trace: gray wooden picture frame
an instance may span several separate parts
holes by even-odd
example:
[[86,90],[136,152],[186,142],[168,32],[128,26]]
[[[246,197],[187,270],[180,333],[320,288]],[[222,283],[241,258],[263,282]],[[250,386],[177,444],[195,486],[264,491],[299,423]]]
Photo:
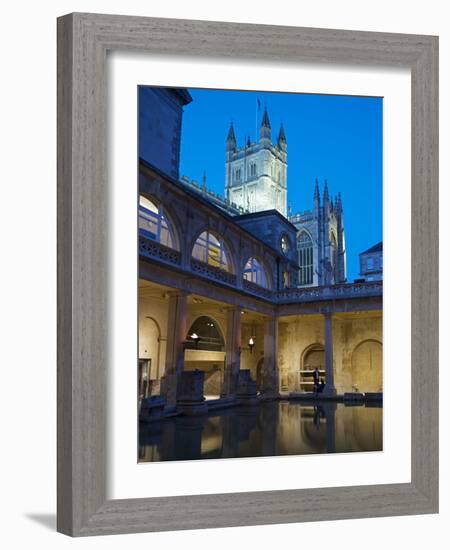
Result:
[[[252,525],[430,513],[438,512],[438,37],[427,36],[212,22],[75,13],[58,18],[58,430],[57,531],[76,536]],[[412,361],[412,443],[411,456],[412,478],[410,483],[118,500],[107,500],[106,438],[107,430],[106,389],[108,364],[108,191],[106,145],[106,53],[112,49],[182,56],[207,56],[279,61],[406,67],[412,72]]]

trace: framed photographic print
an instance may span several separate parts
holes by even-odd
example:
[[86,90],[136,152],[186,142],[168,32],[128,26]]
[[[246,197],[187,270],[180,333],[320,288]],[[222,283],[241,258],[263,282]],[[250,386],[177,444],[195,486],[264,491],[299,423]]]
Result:
[[85,14],[71,14],[58,19],[58,531],[75,536],[438,512],[437,224],[438,46],[437,37]]

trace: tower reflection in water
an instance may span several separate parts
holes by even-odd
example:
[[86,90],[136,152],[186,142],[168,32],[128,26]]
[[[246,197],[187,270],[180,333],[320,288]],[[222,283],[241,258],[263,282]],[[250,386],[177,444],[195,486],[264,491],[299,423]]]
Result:
[[240,407],[218,411],[207,416],[191,417],[182,416],[140,426],[139,439],[139,462],[265,456],[297,455],[321,453],[369,451],[382,451],[382,406],[346,406],[340,403],[323,401],[319,403],[283,402],[267,402],[254,407]]

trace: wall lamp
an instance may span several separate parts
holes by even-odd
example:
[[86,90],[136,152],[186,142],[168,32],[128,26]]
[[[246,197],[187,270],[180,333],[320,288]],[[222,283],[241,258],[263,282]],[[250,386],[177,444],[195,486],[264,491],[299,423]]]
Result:
[[252,335],[249,339],[248,344],[250,352],[251,353],[252,353],[254,345],[255,345],[255,341],[253,336]]

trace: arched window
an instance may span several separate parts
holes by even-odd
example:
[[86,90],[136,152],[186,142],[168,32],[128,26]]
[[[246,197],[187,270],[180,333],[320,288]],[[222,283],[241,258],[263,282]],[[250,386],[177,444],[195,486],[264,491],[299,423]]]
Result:
[[192,257],[203,262],[221,269],[228,272],[232,271],[231,265],[223,242],[219,240],[216,236],[208,231],[204,231],[197,239],[192,252]]
[[164,211],[162,206],[158,206],[149,199],[141,195],[139,196],[139,232],[144,236],[170,248],[176,248],[175,240],[173,232],[168,223],[164,215]]
[[225,342],[217,323],[211,318],[207,316],[201,316],[194,321],[189,330],[187,336],[188,347],[192,349],[196,349],[212,351],[224,351]]
[[299,285],[311,285],[313,282],[313,244],[311,238],[306,231],[302,231],[297,240],[298,257],[299,271]]
[[243,278],[260,286],[265,288],[269,288],[268,279],[265,271],[262,265],[257,259],[252,257],[247,262],[244,268]]

